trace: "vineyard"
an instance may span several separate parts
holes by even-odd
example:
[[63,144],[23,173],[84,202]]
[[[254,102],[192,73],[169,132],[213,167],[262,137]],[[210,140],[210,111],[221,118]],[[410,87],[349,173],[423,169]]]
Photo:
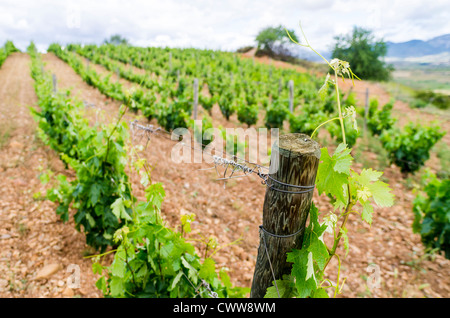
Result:
[[[50,45],[47,53],[39,53],[32,42],[24,53],[8,41],[0,51],[0,176],[3,186],[0,191],[0,297],[111,297],[234,298],[249,297],[258,260],[258,247],[264,240],[261,229],[266,191],[270,193],[268,163],[254,162],[245,156],[250,143],[230,135],[228,128],[279,128],[281,135],[303,133],[320,146],[320,162],[312,191],[297,192],[311,205],[300,248],[287,253],[287,261],[292,266],[292,277],[275,277],[265,295],[269,297],[450,297],[449,107],[429,112],[394,99],[377,83],[342,76],[352,72],[344,63],[329,65],[335,72],[335,78],[291,64],[245,54],[195,49],[146,48],[123,45]],[[181,127],[190,133],[189,146],[182,149],[191,159],[219,137],[196,133],[200,122],[204,132],[209,127],[226,140],[226,149],[215,153],[210,162],[173,162],[173,149],[183,137],[170,134]],[[297,230],[289,228],[282,238]],[[265,154],[274,154],[270,144]]]

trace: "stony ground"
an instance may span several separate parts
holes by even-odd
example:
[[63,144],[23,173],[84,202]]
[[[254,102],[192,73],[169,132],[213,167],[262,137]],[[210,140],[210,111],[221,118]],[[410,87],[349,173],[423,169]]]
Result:
[[[29,107],[38,108],[29,66],[30,60],[25,53],[14,53],[5,62],[0,71],[0,181],[2,185],[0,189],[0,297],[103,297],[94,285],[98,277],[91,270],[90,250],[85,244],[84,235],[75,230],[73,221],[63,224],[56,215],[54,204],[42,198],[49,184],[42,184],[39,179],[40,172],[49,170],[71,176],[71,171],[65,170],[56,154],[40,142],[36,135],[36,124],[29,111]],[[259,243],[258,227],[261,223],[265,187],[256,176],[229,180],[225,188],[222,182],[214,181],[217,177],[215,170],[198,170],[209,167],[204,164],[175,164],[169,159],[173,144],[164,139],[152,138],[144,154],[153,167],[152,176],[153,182],[163,182],[166,194],[161,213],[172,226],[179,226],[179,216],[184,213],[196,213],[192,238],[215,236],[222,247],[214,256],[218,266],[228,267],[233,284],[250,287]],[[439,255],[431,257],[427,255],[418,235],[412,233],[412,202],[414,195],[396,166],[384,168],[384,176],[396,195],[396,204],[391,208],[375,209],[372,226],[362,223],[356,216],[351,218],[348,225],[350,248],[348,255],[342,260],[341,277],[347,277],[341,297],[450,297],[450,261]],[[57,75],[59,89],[71,88],[72,95],[96,106],[85,112],[91,121],[110,121],[117,113],[119,103],[105,97],[94,88],[89,86],[66,64],[51,54],[45,54],[46,69]],[[416,113],[403,104],[395,103],[395,113],[428,120],[436,119],[430,114]],[[389,97],[377,84],[361,82],[354,90],[364,92],[365,85],[370,85],[371,92],[382,100]],[[213,111],[214,122],[231,128],[238,124],[234,117],[228,124],[216,107]],[[314,193],[314,202],[324,213],[329,208],[328,201]],[[134,189],[138,197],[144,195],[137,178],[133,175]],[[335,280],[337,264],[331,263],[326,272]],[[370,283],[377,274],[380,278],[376,286]],[[197,244],[198,252],[204,253],[203,244]],[[101,67],[93,65],[100,72],[108,72]],[[376,154],[366,153],[368,158],[376,158]],[[124,85],[131,87],[131,83],[121,80]],[[357,163],[355,169],[361,169],[363,164]],[[105,263],[111,262],[111,258],[105,257]],[[130,115],[126,120],[132,120],[136,116]],[[364,100],[363,95],[358,95],[359,100]]]

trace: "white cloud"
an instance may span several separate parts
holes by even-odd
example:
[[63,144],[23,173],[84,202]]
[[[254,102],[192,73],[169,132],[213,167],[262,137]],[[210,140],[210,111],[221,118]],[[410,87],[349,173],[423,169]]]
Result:
[[300,34],[298,24],[300,20],[311,44],[319,50],[328,49],[334,42],[333,37],[348,32],[356,25],[372,29],[375,35],[387,41],[406,41],[412,39],[427,39],[443,34],[450,33],[450,12],[448,0],[435,0],[428,2],[421,0],[379,0],[375,1],[361,0],[282,0],[278,1],[260,0],[238,0],[216,1],[197,0],[183,1],[168,0],[162,1],[151,0],[107,1],[81,0],[59,1],[55,0],[31,1],[2,0],[0,4],[0,42],[11,39],[23,50],[32,39],[39,45],[47,46],[52,42],[58,41],[63,44],[71,42],[99,43],[116,32],[126,37],[135,45],[183,46],[231,50],[235,50],[239,47],[253,44],[257,32],[264,27],[282,24]]

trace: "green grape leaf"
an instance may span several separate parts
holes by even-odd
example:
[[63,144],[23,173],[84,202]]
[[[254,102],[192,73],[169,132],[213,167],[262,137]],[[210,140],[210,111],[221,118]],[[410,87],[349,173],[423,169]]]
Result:
[[393,205],[394,203],[394,195],[389,191],[391,190],[387,184],[381,181],[377,181],[372,184],[368,187],[372,193],[375,203],[380,207],[389,207]]
[[372,204],[368,201],[366,201],[362,204],[363,208],[361,215],[362,220],[370,224],[372,223],[372,218],[373,208]]
[[198,280],[197,271],[186,259],[185,257],[181,256],[181,261],[184,267],[188,269],[188,276],[194,284],[197,284]]
[[110,282],[110,286],[111,294],[112,297],[119,297],[123,295],[125,288],[123,279],[119,277],[115,276],[113,276]]
[[210,258],[206,258],[201,266],[199,273],[199,275],[200,277],[208,280],[212,280],[214,278],[215,274],[215,264],[214,260]]
[[264,298],[276,298],[280,297],[283,298],[288,298],[297,297],[298,295],[295,284],[294,277],[286,275],[283,275],[283,279],[277,280],[276,281],[276,288],[274,283],[273,286],[268,287],[265,295]]
[[92,269],[94,274],[97,274],[101,275],[103,270],[103,266],[99,263],[95,262],[92,265]]
[[334,153],[332,157],[332,159],[335,163],[333,168],[336,172],[343,173],[347,175],[351,174],[350,173],[350,169],[353,158],[350,154],[351,153],[351,149],[347,148],[346,145],[341,143],[337,148]]
[[169,289],[169,290],[173,290],[176,286],[180,280],[183,274],[183,271],[179,271],[178,273],[173,280],[171,285]]
[[318,288],[312,295],[312,298],[329,298],[329,295],[327,294],[326,290],[322,288]]
[[[383,173],[370,169],[363,169],[359,175],[355,172],[352,173],[352,179],[357,182],[356,187],[357,191],[357,199],[362,203],[360,204],[365,205],[369,198],[373,197],[376,204],[380,207],[389,207],[393,205],[394,201],[394,195],[389,191],[391,190],[387,184],[379,180],[382,174]],[[367,210],[366,212],[372,212]]]
[[336,150],[332,157],[330,156],[327,148],[321,148],[321,159],[322,161],[319,165],[316,181],[316,184],[319,194],[325,193],[336,197],[340,202],[347,202],[346,197],[345,186],[348,182],[348,176],[350,173],[350,167],[352,159],[349,153],[349,149],[346,149],[342,143]]
[[98,200],[101,195],[101,187],[99,184],[95,183],[93,183],[90,188],[89,193],[89,197],[92,205],[93,207],[96,203],[97,205]]
[[95,221],[89,213],[85,213],[87,214],[85,215],[90,227],[93,228],[95,227],[96,223]]
[[342,227],[340,228],[341,238],[343,239],[343,243],[344,249],[346,253],[345,256],[347,256],[349,251],[349,239],[347,233],[348,230],[346,228]]
[[311,278],[313,278],[315,282],[316,280],[314,272],[314,267],[313,256],[312,252],[309,252],[308,255],[306,271],[306,275],[305,279],[306,281]]
[[95,284],[96,287],[101,291],[102,291],[103,294],[106,294],[107,290],[106,284],[106,280],[105,277],[100,277]]
[[329,255],[328,251],[326,246],[321,238],[323,234],[328,228],[328,224],[324,223],[320,225],[318,217],[318,210],[313,203],[310,209],[310,225],[306,231],[305,235],[309,235],[309,245],[306,249],[310,252],[308,255],[308,268],[307,279],[310,277],[312,268],[312,259],[318,263],[320,270],[323,270]]
[[125,276],[126,266],[126,255],[125,250],[121,247],[119,247],[114,258],[113,264],[112,264],[111,268],[111,272],[113,276],[115,276],[123,278]]
[[298,292],[298,297],[303,298],[310,296],[317,288],[317,283],[313,277],[306,279],[308,271],[308,256],[309,252],[305,249],[298,250],[294,249],[292,252],[288,253],[287,261],[294,263],[292,267],[292,274],[296,279],[296,285]]
[[147,187],[145,191],[146,193],[146,197],[147,201],[153,205],[156,209],[160,210],[161,208],[162,203],[165,196],[165,191],[161,183],[154,183]]

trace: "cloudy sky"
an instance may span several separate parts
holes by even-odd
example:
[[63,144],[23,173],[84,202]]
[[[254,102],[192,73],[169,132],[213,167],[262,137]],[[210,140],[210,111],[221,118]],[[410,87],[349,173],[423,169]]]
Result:
[[78,42],[100,44],[105,38],[118,33],[127,38],[133,45],[146,46],[194,47],[228,50],[234,50],[240,47],[254,44],[254,39],[259,30],[267,26],[275,26],[281,24],[300,33],[298,25],[300,20],[311,45],[321,51],[329,49],[334,43],[333,36],[349,33],[355,25],[371,29],[377,37],[388,41],[399,42],[415,39],[427,40],[440,35],[450,33],[450,0],[378,0],[374,1],[364,0],[253,0],[187,0],[183,1],[169,0],[120,0],[106,1],[84,0],[46,0],[42,1],[20,0],[0,0],[0,45],[10,38],[20,49],[25,49],[32,39],[41,50],[45,50],[51,42],[58,42],[62,44]]

